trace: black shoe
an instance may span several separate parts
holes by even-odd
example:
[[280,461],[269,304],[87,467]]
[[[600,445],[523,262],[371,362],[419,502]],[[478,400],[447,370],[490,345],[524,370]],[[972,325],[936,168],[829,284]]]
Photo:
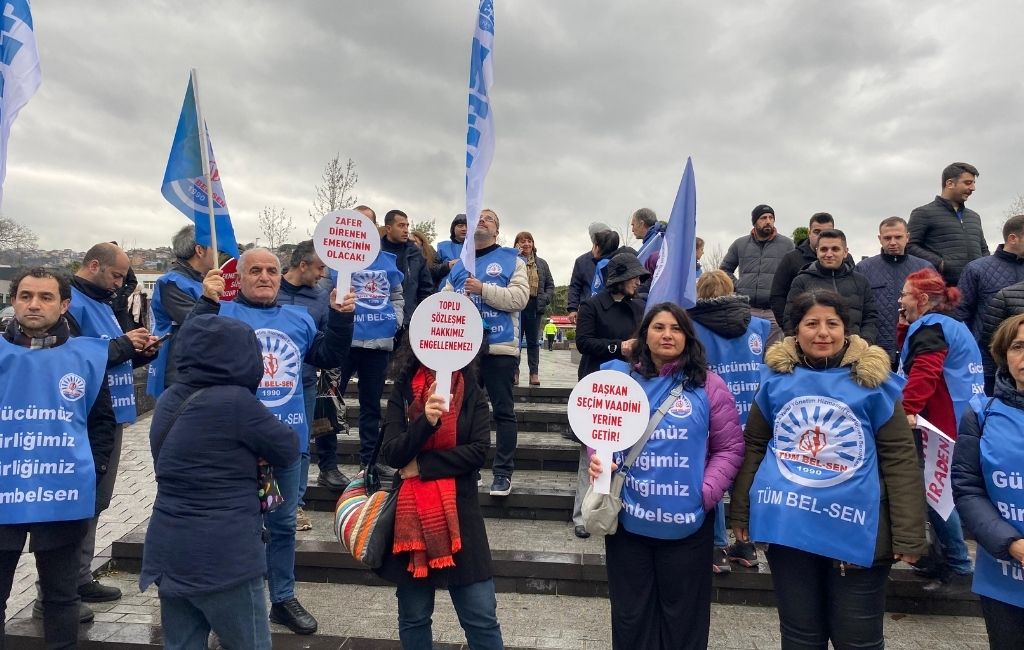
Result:
[[270,621],[287,627],[296,634],[305,635],[313,634],[317,631],[318,625],[316,619],[300,604],[296,598],[292,598],[272,605],[269,617]]
[[94,579],[89,583],[78,587],[78,593],[83,602],[89,603],[90,602],[94,603],[109,602],[117,600],[121,598],[122,594],[121,590],[115,587],[107,586]]
[[757,566],[759,562],[756,549],[753,543],[745,542],[737,542],[726,548],[726,555],[730,561],[749,568]]
[[947,578],[942,580],[936,579],[925,584],[922,588],[924,592],[934,595],[938,595],[949,596],[963,594],[970,592],[973,580],[973,574],[959,574],[952,571]]
[[489,492],[490,496],[508,496],[511,491],[511,481],[510,477],[502,476],[494,476],[491,487]]
[[335,491],[340,491],[345,489],[351,480],[337,468],[321,471],[317,479],[317,484]]
[[574,533],[576,537],[582,539],[588,539],[591,535],[586,529],[584,525],[577,525],[574,529]]
[[[79,610],[79,623],[84,624],[92,622],[95,617],[93,610],[83,603],[80,603]],[[43,620],[43,610],[40,601],[36,600],[33,605],[32,614],[32,618],[34,619]]]

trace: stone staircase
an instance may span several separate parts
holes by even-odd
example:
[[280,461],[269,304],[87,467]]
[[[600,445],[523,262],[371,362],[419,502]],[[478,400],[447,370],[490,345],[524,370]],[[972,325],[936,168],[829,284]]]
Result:
[[[505,617],[525,615],[541,621],[550,610],[574,612],[561,627],[558,639],[505,632],[508,647],[610,647],[604,548],[601,538],[577,539],[572,533],[571,512],[575,487],[578,446],[559,435],[568,428],[565,405],[571,387],[516,387],[519,435],[512,495],[492,498],[486,491],[490,483],[490,456],[481,477],[480,500],[486,519],[503,627],[508,627]],[[296,571],[300,598],[321,621],[321,631],[315,637],[298,637],[275,625],[274,648],[398,648],[393,590],[344,551],[333,538],[333,509],[338,494],[316,485],[317,470],[313,461],[305,501],[315,528],[297,534]],[[887,611],[903,615],[981,616],[977,599],[972,593],[936,597],[922,592],[923,581],[914,576],[907,565],[898,564],[892,572],[888,588]],[[714,576],[715,612],[737,605],[764,606],[772,630],[776,630],[770,569],[761,552],[761,566],[751,569],[735,568],[731,574]],[[159,616],[148,624],[133,624],[131,633],[100,621],[91,627],[89,648],[159,648]],[[111,545],[109,565],[129,586],[140,566],[147,523],[143,523]],[[357,471],[358,455],[357,427],[358,407],[353,390],[346,397],[351,434],[338,436],[341,470],[351,476]],[[9,648],[41,648],[41,626],[29,620],[19,620],[8,626]],[[437,598],[439,613],[435,618],[435,639],[455,643],[436,647],[458,647],[462,639],[456,618],[439,614],[448,602],[444,596]],[[368,599],[384,609],[367,614],[375,624],[367,626],[362,620],[345,625],[338,622],[339,610]],[[581,626],[572,622],[585,614],[598,613],[592,624]],[[155,601],[153,588],[145,594]]]

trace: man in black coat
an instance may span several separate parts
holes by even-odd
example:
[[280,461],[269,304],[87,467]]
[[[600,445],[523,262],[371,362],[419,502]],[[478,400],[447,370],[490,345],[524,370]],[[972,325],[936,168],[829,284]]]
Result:
[[608,225],[600,222],[594,222],[589,226],[588,230],[592,248],[577,258],[574,263],[567,292],[567,311],[570,322],[575,323],[577,318],[577,314],[580,304],[590,296],[591,288],[597,263],[601,258],[593,256],[593,247],[595,243],[595,237],[598,233],[612,230]]
[[[629,358],[636,343],[634,336],[643,318],[645,304],[635,296],[641,284],[650,275],[633,253],[617,253],[609,262],[606,268],[606,285],[599,293],[581,303],[576,324],[576,347],[582,355],[578,371],[579,379],[600,369],[601,364],[614,360],[623,360]],[[590,480],[587,470],[589,460],[585,448],[581,446],[577,488],[573,512],[574,532],[577,537],[586,538],[590,536],[583,523],[581,504]],[[567,434],[569,439],[576,440],[572,434]]]
[[396,266],[404,274],[403,285],[405,302],[403,323],[407,326],[411,319],[413,313],[421,301],[433,293],[434,285],[428,264],[419,248],[409,238],[409,220],[406,214],[400,210],[395,209],[387,212],[384,218],[384,231],[381,238],[381,249],[396,256]]
[[770,300],[772,311],[778,323],[783,323],[786,301],[792,282],[802,269],[815,262],[817,258],[815,250],[821,232],[835,228],[834,218],[828,212],[818,212],[811,216],[808,228],[808,238],[803,241],[793,250],[785,254],[778,263],[772,282]]
[[843,297],[849,309],[850,325],[846,334],[857,334],[873,344],[878,338],[878,314],[870,284],[867,278],[854,270],[853,265],[847,260],[848,252],[846,236],[841,230],[827,230],[820,233],[817,249],[817,261],[806,268],[794,279],[787,300],[784,318],[784,331],[789,335],[795,333],[798,323],[792,320],[791,306],[795,297],[807,291],[815,289],[826,289],[834,291]]
[[[28,535],[29,550],[36,555],[45,639],[48,647],[73,647],[78,635],[78,623],[93,620],[92,611],[82,605],[78,591],[82,543],[89,529],[91,519],[56,521],[48,519],[51,503],[39,503],[40,516],[27,523],[0,525],[0,647],[4,635],[2,623],[16,568]],[[36,355],[35,350],[51,350],[50,355],[66,353],[68,365],[57,373],[68,372],[61,379],[62,386],[68,377],[79,378],[89,375],[77,366],[83,357],[75,354],[67,344],[72,333],[65,315],[71,300],[70,282],[65,276],[42,268],[35,268],[21,272],[13,279],[11,288],[15,314],[0,343],[6,351],[15,347],[33,350],[23,362],[42,360],[48,355]],[[115,419],[105,375],[101,377],[98,393],[83,422],[77,418],[65,423],[67,435],[73,440],[87,440],[94,463],[87,480],[97,481],[106,473],[114,443]],[[9,408],[16,393],[25,389],[17,381],[8,381],[0,391],[0,400]],[[25,463],[38,462],[38,452],[23,446],[6,450]],[[8,427],[0,426],[0,436],[10,442],[17,435],[13,430],[24,427],[29,421],[7,420]],[[43,407],[51,397],[30,395],[28,401]],[[70,409],[84,396],[80,392],[78,397],[63,395]],[[0,490],[12,490],[18,482],[9,476]],[[100,352],[100,363],[108,362],[108,354]]]
[[930,203],[916,208],[911,212],[908,223],[910,239],[906,252],[929,261],[941,273],[949,286],[957,286],[964,267],[972,260],[989,255],[989,249],[984,236],[980,216],[965,206],[966,200],[973,194],[979,172],[973,165],[956,161],[942,171],[942,192]]

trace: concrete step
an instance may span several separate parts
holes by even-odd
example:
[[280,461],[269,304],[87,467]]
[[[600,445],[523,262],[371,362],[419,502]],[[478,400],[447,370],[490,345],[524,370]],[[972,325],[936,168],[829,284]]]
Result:
[[[516,470],[542,470],[575,472],[577,468],[580,444],[574,440],[568,440],[559,433],[547,431],[524,431],[518,432],[515,460]],[[359,448],[358,427],[354,426],[345,434],[337,434],[338,447],[337,451],[339,463],[349,465],[359,465]],[[490,467],[495,453],[495,435],[492,430],[491,442],[485,467]],[[311,445],[312,464],[316,463],[316,445]]]
[[[506,593],[599,597],[607,597],[607,581],[602,539],[595,537],[582,541],[573,535],[571,524],[551,521],[519,521],[504,519],[486,519],[497,590]],[[313,530],[297,533],[296,560],[296,579],[306,582],[323,582],[382,586],[386,583],[353,559],[333,537],[333,516],[329,513],[309,513],[314,525]],[[946,596],[931,595],[922,590],[925,581],[915,576],[907,565],[899,564],[891,573],[887,597],[887,612],[939,615],[981,616],[977,596],[968,592]],[[715,575],[713,598],[715,603],[770,606],[775,602],[769,567],[761,552],[759,566],[751,569],[736,566],[732,574]],[[142,524],[112,546],[112,563],[120,569],[136,571],[140,568],[146,524]]]
[[[490,497],[489,490],[493,476],[488,468],[480,472],[484,483],[479,489],[480,504],[485,517],[513,519],[570,521],[576,485],[575,465],[572,472],[561,472],[546,470],[517,470],[513,477],[513,489],[511,495],[504,497]],[[306,511],[333,511],[340,493],[315,484],[319,471],[311,465],[309,481],[305,495]],[[341,465],[340,470],[350,478],[358,473],[358,465]],[[386,478],[382,481],[385,487],[390,486],[390,479]]]

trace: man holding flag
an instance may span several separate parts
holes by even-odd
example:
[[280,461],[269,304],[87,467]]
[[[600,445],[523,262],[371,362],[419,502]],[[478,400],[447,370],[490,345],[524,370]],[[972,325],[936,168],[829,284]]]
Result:
[[36,92],[41,82],[41,73],[30,8],[27,0],[9,0],[4,3],[4,13],[0,38],[0,201],[2,197],[3,184],[6,174],[7,145],[12,124],[21,109]]

